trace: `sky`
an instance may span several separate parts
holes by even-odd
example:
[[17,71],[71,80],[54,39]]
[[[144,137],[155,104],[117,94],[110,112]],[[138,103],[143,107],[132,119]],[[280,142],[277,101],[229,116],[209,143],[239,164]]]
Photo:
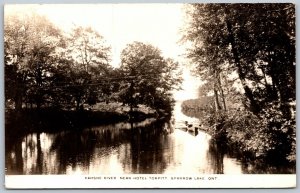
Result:
[[175,4],[164,4],[59,4],[29,5],[11,5],[5,7],[5,13],[13,13],[24,10],[33,11],[46,16],[56,25],[61,29],[67,32],[71,31],[76,26],[91,27],[100,33],[112,48],[112,65],[117,67],[120,63],[120,54],[127,44],[137,41],[151,44],[157,47],[161,50],[164,57],[169,57],[174,59],[180,63],[183,69],[184,81],[182,85],[183,90],[175,93],[175,98],[180,99],[184,99],[197,98],[197,91],[200,80],[191,76],[189,72],[188,62],[184,57],[185,47],[179,42],[182,36],[181,31],[184,25],[185,17],[184,5],[179,3]]
[[113,65],[117,66],[120,61],[119,56],[121,51],[126,45],[135,41],[140,41],[145,43],[149,43],[161,49],[164,56],[179,59],[185,50],[177,43],[181,39],[180,28],[183,26],[184,20],[183,4],[89,4],[87,5],[41,5],[38,12],[45,15],[61,28],[67,31],[71,29],[76,25],[82,26],[91,27],[98,31],[112,47],[113,57]]

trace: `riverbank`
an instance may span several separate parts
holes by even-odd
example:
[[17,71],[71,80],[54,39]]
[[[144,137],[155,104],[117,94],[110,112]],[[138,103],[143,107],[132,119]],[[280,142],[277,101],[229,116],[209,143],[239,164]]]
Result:
[[207,128],[205,132],[210,134],[215,141],[222,144],[222,146],[237,146],[239,151],[248,159],[255,160],[262,160],[275,165],[280,165],[283,163],[288,163],[295,164],[296,161],[295,156],[296,132],[295,134],[296,129],[294,117],[287,119],[279,114],[280,110],[274,110],[275,106],[272,106],[268,109],[266,108],[267,115],[262,114],[258,116],[254,114],[250,111],[244,108],[235,106],[229,103],[227,111],[223,110],[215,111],[213,100],[210,105],[206,97],[202,102],[202,99],[193,99],[182,102],[182,113],[187,116],[198,118],[203,126]]
[[112,124],[120,122],[138,122],[152,117],[158,118],[165,115],[144,106],[134,108],[134,111],[130,112],[128,107],[120,104],[114,103],[110,104],[100,103],[91,107],[85,107],[78,111],[72,110],[65,110],[52,108],[32,109],[24,109],[17,111],[12,109],[6,110],[5,115],[5,126],[6,138],[12,138],[25,135],[26,134],[34,132],[57,132],[63,130],[78,130],[89,127],[99,125]]

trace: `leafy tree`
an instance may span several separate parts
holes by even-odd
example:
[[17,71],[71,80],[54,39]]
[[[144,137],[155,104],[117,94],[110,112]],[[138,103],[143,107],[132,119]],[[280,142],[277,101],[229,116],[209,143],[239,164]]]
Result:
[[167,59],[163,58],[159,49],[154,47],[151,45],[138,42],[133,42],[132,44],[128,44],[121,54],[121,71],[125,79],[121,82],[119,96],[124,103],[129,105],[132,109],[139,104],[144,104],[155,109],[163,108],[162,109],[170,110],[172,101],[172,96],[171,91],[177,87],[181,80],[178,75],[178,64],[171,59]]
[[71,84],[68,89],[70,94],[76,102],[76,109],[78,110],[80,106],[86,101],[90,104],[95,104],[95,103],[101,95],[99,93],[105,93],[105,89],[101,83],[103,82],[102,78],[108,77],[109,73],[112,69],[109,67],[110,49],[106,44],[103,37],[98,33],[91,28],[78,27],[73,30],[68,39],[67,56],[73,63],[70,69],[70,73],[69,80]]
[[74,59],[78,68],[85,70],[87,72],[91,71],[95,67],[103,67],[104,69],[109,62],[109,57],[110,47],[107,46],[103,37],[97,32],[90,27],[85,28],[83,27],[75,27],[69,37],[69,43],[68,47],[70,56]]
[[[202,76],[206,79],[215,75],[214,80],[218,80],[218,76],[221,72],[228,71],[226,72],[236,71],[244,91],[245,95],[249,101],[251,111],[258,113],[269,97],[259,95],[268,89],[268,96],[271,95],[279,94],[281,104],[285,103],[294,96],[294,90],[295,54],[294,50],[295,46],[293,26],[294,24],[293,9],[293,5],[289,4],[194,4],[189,12],[190,18],[190,28],[187,29],[185,39],[193,42],[193,47],[189,52],[189,56],[193,62],[198,63],[197,69]],[[280,89],[279,81],[284,81],[290,90],[284,94],[280,94],[285,89]],[[283,65],[278,57],[283,58],[287,65]],[[273,79],[270,85],[268,78]],[[280,78],[275,80],[275,76]],[[275,41],[276,39],[281,41]]]
[[[193,4],[188,6],[189,23],[186,29],[184,39],[192,44],[192,48],[188,50],[188,56],[196,66],[196,70],[203,80],[212,88],[203,90],[213,91],[216,103],[215,119],[216,123],[220,121],[219,117],[223,117],[221,121],[225,121],[222,126],[231,125],[231,123],[239,125],[236,120],[238,115],[232,111],[238,111],[243,110],[244,114],[240,118],[250,119],[250,121],[242,122],[247,130],[258,135],[264,136],[269,140],[264,140],[249,134],[251,143],[264,144],[266,148],[262,148],[265,153],[273,152],[273,149],[281,153],[281,156],[285,156],[290,151],[281,147],[283,143],[288,147],[291,143],[295,143],[293,136],[295,132],[295,128],[289,123],[295,119],[291,109],[295,100],[295,8],[293,4]],[[219,96],[224,99],[231,100],[229,91],[237,87],[233,85],[239,85],[242,89],[240,97],[240,102],[247,109],[236,108],[227,113],[221,112],[222,106],[220,103]],[[229,77],[235,74],[237,79],[232,81]],[[239,138],[232,137],[235,141],[246,142]],[[230,126],[229,132],[234,132],[234,127]],[[259,125],[263,130],[253,125]],[[247,116],[248,112],[254,116]],[[277,117],[276,121],[270,117]],[[273,131],[275,127],[279,131]]]
[[5,37],[5,69],[6,67],[5,76],[6,84],[7,100],[14,100],[16,109],[21,109],[23,102],[35,103],[39,109],[44,100],[47,92],[46,91],[49,86],[49,79],[52,75],[53,65],[55,62],[54,52],[60,43],[61,37],[60,31],[50,22],[45,17],[35,14],[29,15],[22,13],[19,15],[5,15],[5,25],[4,29]]

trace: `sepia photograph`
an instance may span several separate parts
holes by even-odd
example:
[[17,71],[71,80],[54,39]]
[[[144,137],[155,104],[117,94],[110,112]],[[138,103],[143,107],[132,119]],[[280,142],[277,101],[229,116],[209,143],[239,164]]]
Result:
[[295,3],[167,3],[103,4],[5,4],[4,9],[4,73],[5,95],[5,187],[10,189],[45,188],[296,188],[296,70]]

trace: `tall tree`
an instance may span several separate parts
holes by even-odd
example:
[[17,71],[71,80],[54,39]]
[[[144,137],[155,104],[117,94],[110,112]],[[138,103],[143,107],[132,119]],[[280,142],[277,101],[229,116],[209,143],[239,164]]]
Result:
[[[270,153],[274,151],[281,152],[282,156],[291,151],[284,147],[289,147],[294,141],[295,127],[290,123],[295,121],[295,117],[291,111],[295,98],[295,6],[292,4],[193,4],[188,6],[187,11],[189,18],[188,24],[185,33],[184,39],[192,44],[191,48],[188,52],[188,56],[196,66],[196,70],[201,77],[212,85],[211,90],[213,90],[216,101],[218,104],[219,95],[224,95],[227,99],[226,92],[222,94],[221,85],[226,85],[225,82],[232,84],[228,86],[237,89],[239,88],[233,85],[239,85],[242,89],[243,98],[245,99],[243,103],[247,110],[242,117],[234,117],[234,113],[226,115],[228,120],[227,121],[232,123],[242,119],[250,121],[242,121],[247,131],[241,133],[248,133],[245,139],[250,141],[246,143],[253,148],[255,144],[260,144],[267,148],[259,148],[259,146],[255,146],[255,151],[265,151]],[[230,76],[236,75],[237,79],[230,83]],[[257,136],[264,136],[264,139]],[[254,118],[251,114],[255,114]],[[231,129],[236,127],[231,126]]]
[[[189,26],[186,30],[185,40],[192,42],[193,46],[189,51],[189,57],[194,63],[198,64],[197,69],[201,76],[207,81],[211,78],[216,82],[214,88],[220,85],[219,77],[220,73],[226,71],[226,73],[235,71],[237,74],[245,95],[249,102],[251,111],[258,114],[267,103],[267,101],[279,99],[283,111],[288,117],[288,113],[284,107],[284,105],[295,98],[295,61],[294,14],[294,6],[291,4],[193,4],[190,8],[188,13],[190,17]],[[280,85],[284,84],[288,86],[284,88]]]
[[110,57],[110,47],[106,45],[104,38],[97,32],[90,27],[86,28],[82,27],[77,27],[73,29],[73,30],[68,39],[68,57],[72,60],[73,64],[71,68],[71,72],[70,81],[72,82],[72,86],[69,89],[71,95],[73,96],[76,103],[76,109],[79,109],[80,105],[87,101],[94,103],[97,98],[97,94],[101,95],[102,91],[105,90],[102,86],[103,78],[108,76],[111,69],[109,65]]
[[171,91],[177,88],[181,80],[178,75],[178,64],[172,60],[163,58],[160,50],[149,44],[145,44],[140,42],[133,42],[132,44],[128,44],[121,54],[121,66],[120,68],[125,78],[121,87],[120,96],[122,100],[132,108],[139,104],[144,104],[155,109],[164,108],[170,108],[171,102]]
[[6,86],[6,90],[15,89],[13,99],[15,103],[15,108],[19,110],[22,106],[22,103],[26,100],[36,104],[39,109],[47,92],[46,91],[49,84],[49,78],[52,74],[53,66],[55,59],[54,54],[57,47],[59,47],[61,36],[60,31],[49,21],[45,17],[35,14],[36,13],[30,14],[21,13],[18,15],[5,15],[4,35],[5,43],[5,66],[6,70],[5,74]]

